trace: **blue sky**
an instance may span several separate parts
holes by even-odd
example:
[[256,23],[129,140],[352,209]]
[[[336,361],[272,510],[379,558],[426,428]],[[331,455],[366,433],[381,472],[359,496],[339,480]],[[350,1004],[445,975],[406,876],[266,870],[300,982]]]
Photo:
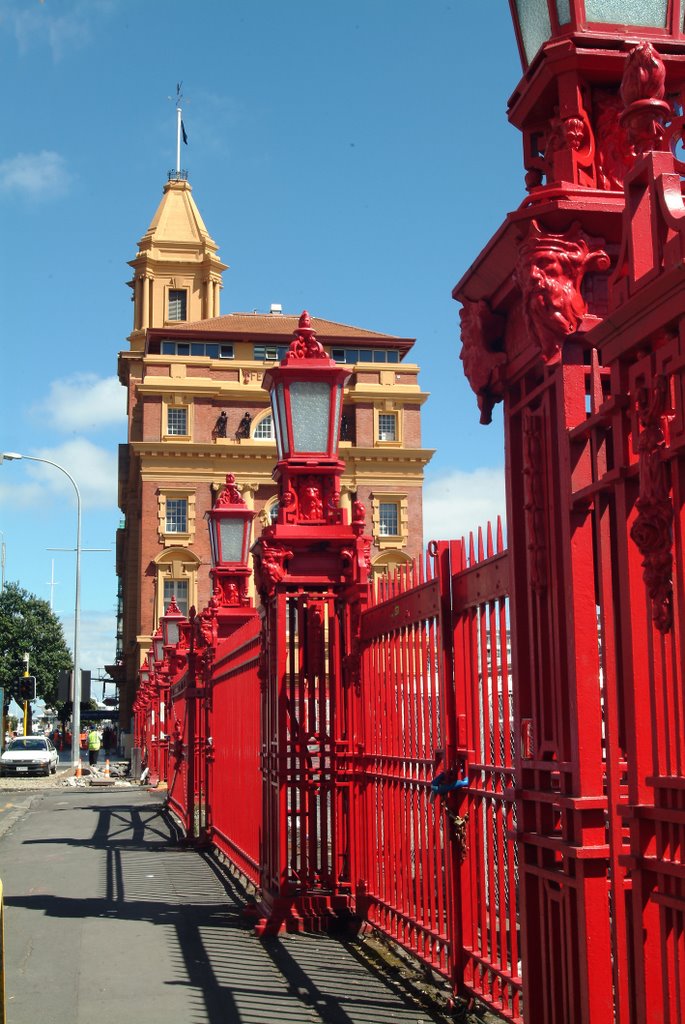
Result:
[[[0,165],[3,408],[0,424],[0,449],[48,458],[72,472],[83,494],[83,547],[112,549],[83,553],[81,666],[96,671],[114,656],[116,589],[113,540],[120,517],[116,504],[116,452],[126,437],[124,392],[116,380],[117,355],[132,327],[128,265],[157,207],[167,172],[175,163],[175,86],[182,80],[188,145],[181,153],[203,218],[226,264],[221,311],[266,310],[276,301],[289,314],[307,308],[311,314],[415,339],[423,389],[432,393],[423,413],[423,444],[437,450],[426,476],[427,535],[456,536],[502,509],[502,430],[499,409],[491,426],[479,426],[475,399],[464,379],[459,358],[458,310],[450,290],[507,213],[524,196],[520,135],[506,123],[506,102],[522,74],[506,0],[481,0],[480,4],[436,0],[183,0],[0,0],[0,62],[4,77],[4,129]],[[74,554],[49,548],[74,548],[76,519],[73,488],[59,471],[17,461],[0,465],[0,526],[6,547],[6,578],[49,600],[54,561],[54,609],[64,621],[68,643],[73,635]]]

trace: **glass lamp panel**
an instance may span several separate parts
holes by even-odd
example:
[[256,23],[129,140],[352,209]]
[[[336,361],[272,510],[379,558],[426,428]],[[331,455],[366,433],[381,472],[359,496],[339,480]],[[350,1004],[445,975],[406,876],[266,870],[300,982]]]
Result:
[[165,625],[166,643],[168,645],[174,646],[178,643],[180,635],[178,621],[176,618],[167,620]]
[[211,558],[213,566],[216,566],[218,557],[217,542],[217,528],[216,519],[208,513],[206,513],[209,534]]
[[270,394],[271,407],[272,411],[272,419],[274,430],[274,434],[277,446],[278,459],[282,459],[282,444],[280,420],[280,416],[278,406],[277,390],[273,389]]
[[588,22],[603,22],[615,24],[665,28],[667,13],[667,0],[585,0],[586,18]]
[[284,387],[282,383],[277,387],[278,433],[280,439],[279,452],[280,457],[286,457],[289,453],[289,447],[287,421],[285,406]]
[[242,522],[243,536],[243,546],[240,561],[246,565],[248,561],[250,545],[252,529],[252,523],[251,519],[247,519]]
[[164,654],[163,650],[164,642],[163,636],[155,637],[153,638],[153,642],[154,656],[156,661],[160,662],[163,660]]
[[297,452],[326,453],[328,449],[329,417],[331,385],[320,381],[295,381],[290,386],[290,401],[293,429],[293,444]]
[[540,48],[551,36],[551,26],[547,0],[515,0],[523,45],[528,64]]
[[225,516],[220,519],[221,557],[221,562],[242,562],[244,529],[244,521],[243,517]]
[[334,432],[332,449],[333,453],[337,453],[340,436],[340,413],[342,397],[342,387],[338,385],[335,389],[335,403],[333,419]]
[[571,21],[570,0],[556,0],[557,15],[560,26],[567,24]]

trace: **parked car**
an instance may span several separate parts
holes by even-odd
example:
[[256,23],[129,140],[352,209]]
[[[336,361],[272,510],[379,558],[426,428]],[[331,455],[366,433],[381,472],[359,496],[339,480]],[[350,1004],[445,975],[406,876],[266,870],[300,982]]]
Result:
[[48,737],[38,736],[23,736],[12,739],[7,748],[0,758],[0,775],[19,775],[33,773],[43,774],[47,776],[56,772],[58,761],[58,753],[53,743]]

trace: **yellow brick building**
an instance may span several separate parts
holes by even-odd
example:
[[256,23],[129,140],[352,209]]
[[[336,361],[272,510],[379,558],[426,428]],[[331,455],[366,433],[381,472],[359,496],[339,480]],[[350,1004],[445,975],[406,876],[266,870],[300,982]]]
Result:
[[[210,554],[205,512],[211,507],[229,472],[233,473],[248,505],[256,510],[255,536],[276,512],[277,494],[272,475],[277,456],[268,398],[261,385],[265,368],[284,357],[302,310],[283,312],[277,304],[262,312],[219,314],[224,265],[194,201],[190,184],[179,175],[165,184],[162,199],[132,262],[133,326],[128,349],[119,354],[119,378],[128,391],[128,443],[121,446],[119,465],[119,504],[125,518],[117,536],[117,571],[120,587],[117,664],[113,671],[120,688],[120,726],[126,730],[140,666],[162,613],[172,596],[185,613],[193,605],[199,610],[208,603]],[[367,509],[367,532],[373,537],[372,566],[378,573],[422,555],[422,473],[433,452],[421,447],[421,407],[428,395],[419,388],[417,365],[408,360],[414,341],[323,319],[310,309],[318,339],[332,358],[348,366],[351,374],[345,393],[340,453],[346,464],[341,499],[346,508],[359,499]]]

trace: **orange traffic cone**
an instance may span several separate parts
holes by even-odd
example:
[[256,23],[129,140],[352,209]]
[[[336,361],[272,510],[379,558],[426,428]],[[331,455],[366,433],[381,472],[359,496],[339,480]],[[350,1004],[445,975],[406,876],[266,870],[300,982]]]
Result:
[[75,777],[79,779],[82,775],[81,765],[81,761],[80,758],[79,758],[76,764],[75,773]]
[[110,778],[110,764],[109,759],[106,759],[104,769],[104,778]]

